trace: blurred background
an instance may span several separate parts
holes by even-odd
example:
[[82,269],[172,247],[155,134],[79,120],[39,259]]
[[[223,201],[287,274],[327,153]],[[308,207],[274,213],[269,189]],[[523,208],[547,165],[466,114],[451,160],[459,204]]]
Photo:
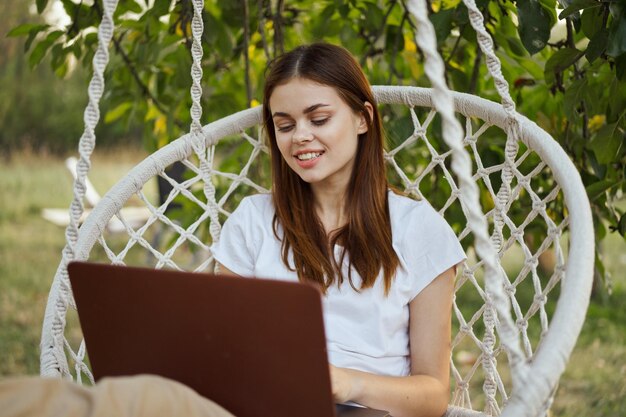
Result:
[[[591,304],[581,336],[558,389],[552,412],[555,416],[626,416],[626,203],[624,197],[626,169],[626,8],[622,2],[586,1],[499,1],[477,1],[484,14],[518,110],[550,133],[568,153],[581,174],[592,205],[598,251]],[[77,153],[77,144],[83,130],[83,111],[87,101],[87,86],[96,40],[95,29],[102,16],[101,0],[3,0],[0,9],[0,377],[39,373],[39,337],[47,295],[64,246],[64,228],[42,218],[43,208],[67,208],[72,198],[72,177],[64,161]],[[342,44],[358,57],[372,84],[428,85],[422,66],[422,57],[414,42],[414,28],[403,1],[292,1],[272,0],[219,2],[206,0],[205,7],[203,123],[260,103],[264,68],[272,57],[301,43],[319,40]],[[187,0],[121,0],[115,20],[119,26],[112,45],[100,123],[96,132],[98,142],[89,178],[102,194],[146,156],[188,130],[191,3]],[[429,1],[450,86],[456,90],[498,100],[461,1]],[[145,191],[154,202],[159,200],[158,185],[149,183]]]

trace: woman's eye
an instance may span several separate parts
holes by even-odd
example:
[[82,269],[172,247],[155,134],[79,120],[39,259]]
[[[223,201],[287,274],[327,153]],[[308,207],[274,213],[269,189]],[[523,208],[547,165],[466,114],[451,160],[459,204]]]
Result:
[[323,118],[325,119],[320,119],[310,121],[316,126],[320,126],[325,124],[329,119],[330,118]]
[[279,132],[286,132],[290,131],[293,127],[293,125],[287,125],[283,126],[278,126],[276,127]]

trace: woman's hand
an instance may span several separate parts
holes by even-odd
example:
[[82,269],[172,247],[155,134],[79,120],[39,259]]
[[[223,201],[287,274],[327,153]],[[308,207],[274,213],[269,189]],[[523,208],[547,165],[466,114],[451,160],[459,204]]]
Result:
[[351,395],[354,381],[348,370],[344,368],[339,368],[329,364],[330,371],[332,391],[335,403],[343,403],[351,400]]

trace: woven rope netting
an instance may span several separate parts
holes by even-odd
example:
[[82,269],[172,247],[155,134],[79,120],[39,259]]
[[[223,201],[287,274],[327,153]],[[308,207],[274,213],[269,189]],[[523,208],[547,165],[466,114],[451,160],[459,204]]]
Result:
[[[489,39],[480,41],[503,101],[501,105],[472,96],[447,91],[443,77],[443,66],[437,54],[433,28],[428,21],[424,1],[411,1],[408,6],[418,24],[417,43],[427,59],[425,67],[434,88],[375,87],[389,139],[387,158],[390,183],[399,189],[430,202],[452,224],[469,256],[457,278],[454,304],[451,370],[454,384],[453,401],[448,415],[464,415],[477,408],[491,415],[542,415],[548,406],[582,323],[587,306],[593,261],[593,234],[588,204],[577,172],[560,147],[533,123],[516,113]],[[261,108],[248,109],[203,127],[200,123],[201,68],[202,0],[194,0],[191,132],[142,161],[105,195],[79,230],[78,226],[90,156],[95,142],[92,131],[99,118],[98,104],[103,88],[115,1],[105,1],[85,122],[70,225],[66,233],[68,242],[51,290],[42,337],[42,374],[92,381],[67,277],[67,263],[76,259],[202,272],[214,270],[214,263],[207,248],[219,237],[221,225],[245,195],[270,190],[269,160],[260,129]],[[131,206],[143,206],[150,216],[138,226],[121,216],[121,208]],[[163,202],[156,197],[154,185],[158,176],[172,188]],[[481,40],[482,17],[471,0],[465,1]],[[114,217],[125,233],[113,232],[108,226]],[[174,163],[185,167],[182,176],[172,175]],[[569,298],[557,305],[558,296]]]
[[[125,225],[126,234],[107,230],[107,216],[102,217],[97,227],[103,231],[86,259],[100,262],[195,271],[212,271],[214,263],[208,248],[212,242],[210,209],[203,191],[208,183],[215,188],[215,199],[220,225],[234,209],[243,195],[269,191],[268,157],[265,144],[258,137],[258,129],[253,128],[238,135],[226,137],[199,156],[195,152],[181,160],[186,169],[184,179],[177,180],[164,171],[159,174],[173,188],[162,205],[157,203],[154,179],[141,186],[128,204],[145,206],[152,214],[141,227],[134,228],[117,212],[118,219]],[[497,410],[507,398],[510,391],[510,374],[501,375],[496,362],[507,362],[505,350],[496,342],[492,350],[484,348],[485,337],[492,337],[485,328],[485,297],[483,263],[472,248],[473,236],[464,218],[457,182],[451,171],[451,152],[442,140],[439,125],[440,118],[434,110],[400,105],[389,105],[382,108],[385,118],[393,116],[397,130],[407,130],[411,133],[386,153],[390,180],[395,187],[419,198],[426,198],[457,230],[460,241],[467,248],[469,258],[459,271],[456,287],[452,372],[455,383],[454,403],[459,406],[481,408],[487,404]],[[515,159],[515,180],[512,185],[512,199],[508,202],[499,263],[513,272],[506,290],[512,304],[517,329],[522,336],[525,356],[531,357],[542,335],[548,330],[550,313],[554,308],[555,300],[549,297],[565,273],[566,247],[562,243],[567,235],[568,219],[564,210],[562,193],[549,167],[530,149],[524,145]],[[466,147],[471,151],[476,169],[473,174],[479,185],[483,205],[493,207],[504,162],[503,156],[497,152],[489,155],[489,161],[483,161],[478,152],[479,141],[490,141],[499,149],[506,134],[488,122],[466,116]],[[85,363],[79,330],[74,322],[74,328],[66,328],[65,346],[75,370],[90,375]],[[237,162],[232,165],[235,171],[203,170],[200,166],[211,165],[217,157],[234,154]],[[541,243],[524,240],[524,231],[538,228],[546,232]],[[494,386],[489,398],[481,394],[483,379]],[[486,212],[490,230],[494,230],[495,208]],[[554,262],[539,266],[539,259],[542,254],[553,257]],[[470,391],[480,395],[471,401]],[[544,189],[546,182],[553,188]]]

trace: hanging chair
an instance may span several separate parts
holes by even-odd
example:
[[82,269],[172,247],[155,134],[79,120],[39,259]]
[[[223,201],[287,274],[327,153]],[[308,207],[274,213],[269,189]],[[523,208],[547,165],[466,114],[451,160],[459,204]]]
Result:
[[[446,218],[461,215],[466,223],[456,231],[469,256],[457,276],[454,301],[451,370],[454,391],[447,416],[545,416],[585,318],[591,288],[594,257],[592,218],[589,203],[578,172],[560,146],[537,125],[516,112],[479,9],[472,0],[464,0],[501,99],[501,105],[472,95],[450,92],[445,85],[443,61],[436,51],[435,31],[427,17],[426,1],[408,1],[408,8],[417,23],[416,43],[425,55],[425,69],[433,88],[377,86],[373,89],[381,108],[392,108],[411,125],[408,137],[386,153],[390,180],[421,199],[443,192],[446,196],[430,203]],[[138,264],[202,272],[215,269],[208,246],[219,239],[222,221],[233,211],[243,193],[268,192],[267,149],[261,138],[261,107],[250,108],[201,127],[201,69],[202,0],[194,0],[191,124],[190,132],[149,156],[109,190],[78,229],[91,155],[95,145],[94,128],[99,118],[99,102],[102,95],[116,0],[104,0],[104,13],[98,34],[99,43],[93,62],[94,74],[89,87],[89,102],[85,111],[85,131],[79,142],[80,155],[62,259],[54,277],[45,314],[41,345],[41,376],[94,380],[85,359],[86,351],[75,315],[75,307],[67,274],[67,264],[74,260],[107,260],[114,264]],[[121,212],[130,198],[139,199],[152,214],[142,226],[134,229]],[[478,154],[477,142],[506,137],[501,160]],[[173,186],[162,205],[150,202],[149,183],[159,176]],[[242,169],[218,171],[216,161],[237,151],[244,160]],[[187,167],[184,179],[175,179],[165,172],[176,161]],[[106,229],[114,216],[125,226],[125,238]],[[168,207],[182,204],[182,216],[170,218]],[[540,266],[541,257],[552,254],[554,265]],[[159,233],[159,244],[149,237]],[[503,267],[515,272],[508,278]],[[537,231],[544,233],[537,242]]]

